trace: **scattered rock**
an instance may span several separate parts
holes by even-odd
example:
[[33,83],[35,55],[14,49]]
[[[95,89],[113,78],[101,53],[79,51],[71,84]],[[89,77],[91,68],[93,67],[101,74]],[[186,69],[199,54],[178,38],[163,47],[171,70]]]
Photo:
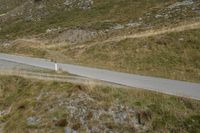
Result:
[[0,117],[4,116],[6,113],[4,110],[2,111],[0,111]]
[[194,3],[193,0],[185,0],[181,2],[177,2],[167,7],[170,9],[171,9],[181,6],[185,6],[192,5]]
[[137,27],[141,25],[141,23],[137,22],[129,22],[131,23],[123,24],[116,24],[112,27],[111,28],[111,29],[116,30],[118,30],[126,28]]
[[140,124],[144,125],[147,120],[148,122],[151,118],[151,113],[149,112],[144,111],[140,111],[136,113],[137,118],[138,122],[138,124]]
[[27,120],[27,125],[30,126],[35,126],[39,124],[40,121],[41,120],[36,117],[28,117]]
[[200,8],[199,10],[195,10],[195,11],[199,16],[200,14]]
[[125,27],[125,26],[120,24],[117,24],[113,27],[111,28],[115,30],[124,29]]
[[69,127],[66,127],[65,129],[65,133],[75,133],[77,132]]
[[95,31],[88,30],[76,29],[70,29],[68,30],[67,30],[59,34],[60,35],[53,40],[56,42],[68,42],[76,44],[79,43],[83,43],[89,41],[93,39],[98,35],[100,35]]
[[46,33],[49,33],[61,30],[61,28],[59,27],[57,28],[50,28],[46,30]]
[[70,10],[74,8],[77,8],[85,10],[90,9],[93,4],[93,0],[66,0],[64,3],[65,7],[66,5],[69,10]]
[[155,18],[160,18],[164,16],[158,14],[158,15],[155,16]]
[[180,38],[179,41],[184,41],[184,38]]
[[[141,23],[135,22],[131,22],[125,25],[128,27],[137,27],[141,25]],[[142,20],[142,18],[139,19]]]

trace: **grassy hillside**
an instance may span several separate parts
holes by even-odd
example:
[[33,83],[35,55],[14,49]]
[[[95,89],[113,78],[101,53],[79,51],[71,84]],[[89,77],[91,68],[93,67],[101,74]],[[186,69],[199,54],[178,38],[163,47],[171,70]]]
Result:
[[80,45],[69,45],[65,43],[62,45],[57,43],[50,45],[42,45],[35,43],[35,47],[26,44],[27,42],[18,42],[8,46],[0,47],[1,52],[21,54],[36,57],[46,58],[56,60],[59,62],[79,64],[101,68],[143,75],[155,76],[179,80],[189,81],[196,82],[200,82],[200,66],[199,62],[200,56],[200,44],[200,32],[199,28],[194,30],[190,30],[179,32],[169,33],[161,35],[131,39],[127,39],[119,41],[112,41],[103,43],[99,42],[91,43]]
[[14,0],[16,1],[10,0],[0,0],[0,14],[2,14],[12,10],[24,3],[26,0]]
[[102,44],[102,43],[95,45],[87,45],[80,49],[79,47],[70,49],[67,49],[62,52],[70,58],[74,58],[75,62],[80,62],[83,64],[88,64],[92,66],[101,67],[112,69],[125,72],[134,73],[145,75],[159,76],[162,77],[181,80],[195,81],[198,82],[200,81],[200,61],[199,63],[200,55],[200,29],[176,33],[171,33],[163,35],[159,35],[151,37],[143,38],[132,39],[128,39],[117,42],[110,42]]
[[[98,67],[125,72],[134,73],[142,75],[147,75],[187,81],[200,82],[200,67],[199,62],[200,54],[199,50],[200,38],[200,25],[196,28],[184,30],[177,32],[172,30],[170,33],[156,34],[152,36],[147,36],[135,38],[120,39],[116,38],[128,35],[137,35],[141,33],[158,31],[164,28],[169,29],[191,23],[200,22],[200,2],[197,0],[184,0],[180,1],[176,0],[151,0],[151,3],[144,0],[55,0],[27,0],[29,1],[18,0],[15,2],[7,2],[4,0],[0,0],[0,5],[4,3],[4,6],[0,6],[1,13],[7,13],[0,16],[0,52],[20,54],[30,56],[39,57],[57,60],[59,62],[72,63]],[[112,41],[103,42],[108,39]],[[73,43],[77,41],[79,43]]]
[[6,76],[0,75],[0,131],[2,130],[7,133],[14,132],[18,133],[29,132],[63,132],[67,130],[82,132],[86,132],[91,131],[95,132],[102,131],[125,132],[164,132],[199,132],[200,120],[200,102],[198,101],[150,92],[136,89],[122,89],[97,86],[94,83],[87,86],[79,85],[74,85],[69,83],[65,83],[46,81],[30,80],[18,77]]
[[170,24],[188,20],[192,19],[199,16],[198,12],[200,4],[197,0],[194,0],[194,3],[190,3],[185,5],[182,3],[183,6],[174,7],[172,9],[168,7],[175,3],[176,5],[177,0],[171,0],[167,1],[161,0],[152,0],[150,3],[145,0],[91,0],[93,2],[88,2],[89,0],[82,0],[82,5],[80,0],[76,0],[70,4],[66,4],[66,1],[72,1],[70,0],[41,0],[38,2],[34,2],[34,0],[22,1],[24,0],[18,0],[15,2],[8,2],[4,0],[0,0],[0,4],[2,3],[4,6],[9,8],[0,7],[0,12],[4,13],[7,11],[7,15],[0,17],[0,21],[4,21],[0,24],[1,29],[0,33],[0,39],[13,39],[19,37],[31,35],[35,35],[40,33],[44,33],[48,29],[61,27],[62,28],[70,28],[74,27],[95,29],[98,30],[102,30],[109,29],[119,24],[137,23],[141,23],[141,28],[147,27],[151,27]]

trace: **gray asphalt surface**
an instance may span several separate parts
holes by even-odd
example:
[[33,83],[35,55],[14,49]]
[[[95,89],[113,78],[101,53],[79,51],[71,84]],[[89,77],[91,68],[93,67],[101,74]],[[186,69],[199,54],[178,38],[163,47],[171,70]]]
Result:
[[[93,68],[78,66],[77,65],[63,64],[59,63],[58,66],[64,71],[66,71],[72,74],[94,79],[99,80],[105,81],[118,84],[137,88],[141,88],[145,89],[164,93],[179,96],[191,98],[200,100],[200,84],[173,80],[144,76],[137,75],[125,73],[117,72],[106,70]],[[54,70],[55,63],[52,62],[44,59],[25,57],[13,55],[3,54],[0,53],[0,60],[4,60],[14,62],[40,67]]]
[[4,60],[0,60],[0,70],[14,70],[12,69],[17,70],[27,70],[36,71],[43,70],[43,69],[36,67],[28,65],[17,63]]

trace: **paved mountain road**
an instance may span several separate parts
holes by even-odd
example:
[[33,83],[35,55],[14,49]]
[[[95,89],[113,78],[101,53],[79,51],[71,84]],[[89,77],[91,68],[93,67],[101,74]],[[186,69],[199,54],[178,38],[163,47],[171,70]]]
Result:
[[[145,76],[141,76],[132,74],[117,72],[107,70],[92,68],[75,65],[65,64],[58,63],[58,66],[62,68],[62,70],[77,75],[93,79],[105,81],[118,84],[137,88],[141,88],[145,89],[164,93],[174,95],[180,96],[187,97],[200,100],[200,84],[173,80]],[[0,60],[4,60],[14,62],[20,63],[33,66],[45,68],[50,69],[54,69],[55,65],[53,62],[43,59],[27,57],[13,55],[5,54],[0,53]]]

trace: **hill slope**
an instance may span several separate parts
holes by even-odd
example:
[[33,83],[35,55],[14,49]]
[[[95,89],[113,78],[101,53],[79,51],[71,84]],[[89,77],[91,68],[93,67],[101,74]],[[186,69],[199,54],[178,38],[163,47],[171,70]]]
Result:
[[99,0],[30,0],[26,1],[22,0],[19,0],[8,2],[4,0],[0,0],[0,13],[2,14],[0,18],[1,24],[1,32],[5,34],[1,34],[1,38],[5,38],[6,34],[9,39],[14,37],[34,34],[43,33],[48,29],[55,28],[69,27],[74,28],[78,27],[83,28],[88,28],[100,30],[111,29],[119,29],[124,27],[133,27],[141,25],[141,27],[150,27],[175,23],[192,19],[199,16],[199,9],[200,3],[196,0],[186,0],[182,2],[177,2],[177,0],[164,1],[162,0],[154,0],[150,2],[146,2],[145,0],[109,0],[105,1]]
[[0,0],[0,22],[0,51],[8,53],[23,54],[23,55],[40,57],[67,63],[73,63],[92,66],[145,75],[156,76],[180,80],[184,80],[196,82],[200,82],[200,67],[198,61],[200,54],[199,50],[200,12],[200,2],[197,0],[171,0],[167,1],[161,0],[152,0],[150,3],[145,0],[58,0],[27,0],[29,1],[18,0],[9,3],[4,0]]

